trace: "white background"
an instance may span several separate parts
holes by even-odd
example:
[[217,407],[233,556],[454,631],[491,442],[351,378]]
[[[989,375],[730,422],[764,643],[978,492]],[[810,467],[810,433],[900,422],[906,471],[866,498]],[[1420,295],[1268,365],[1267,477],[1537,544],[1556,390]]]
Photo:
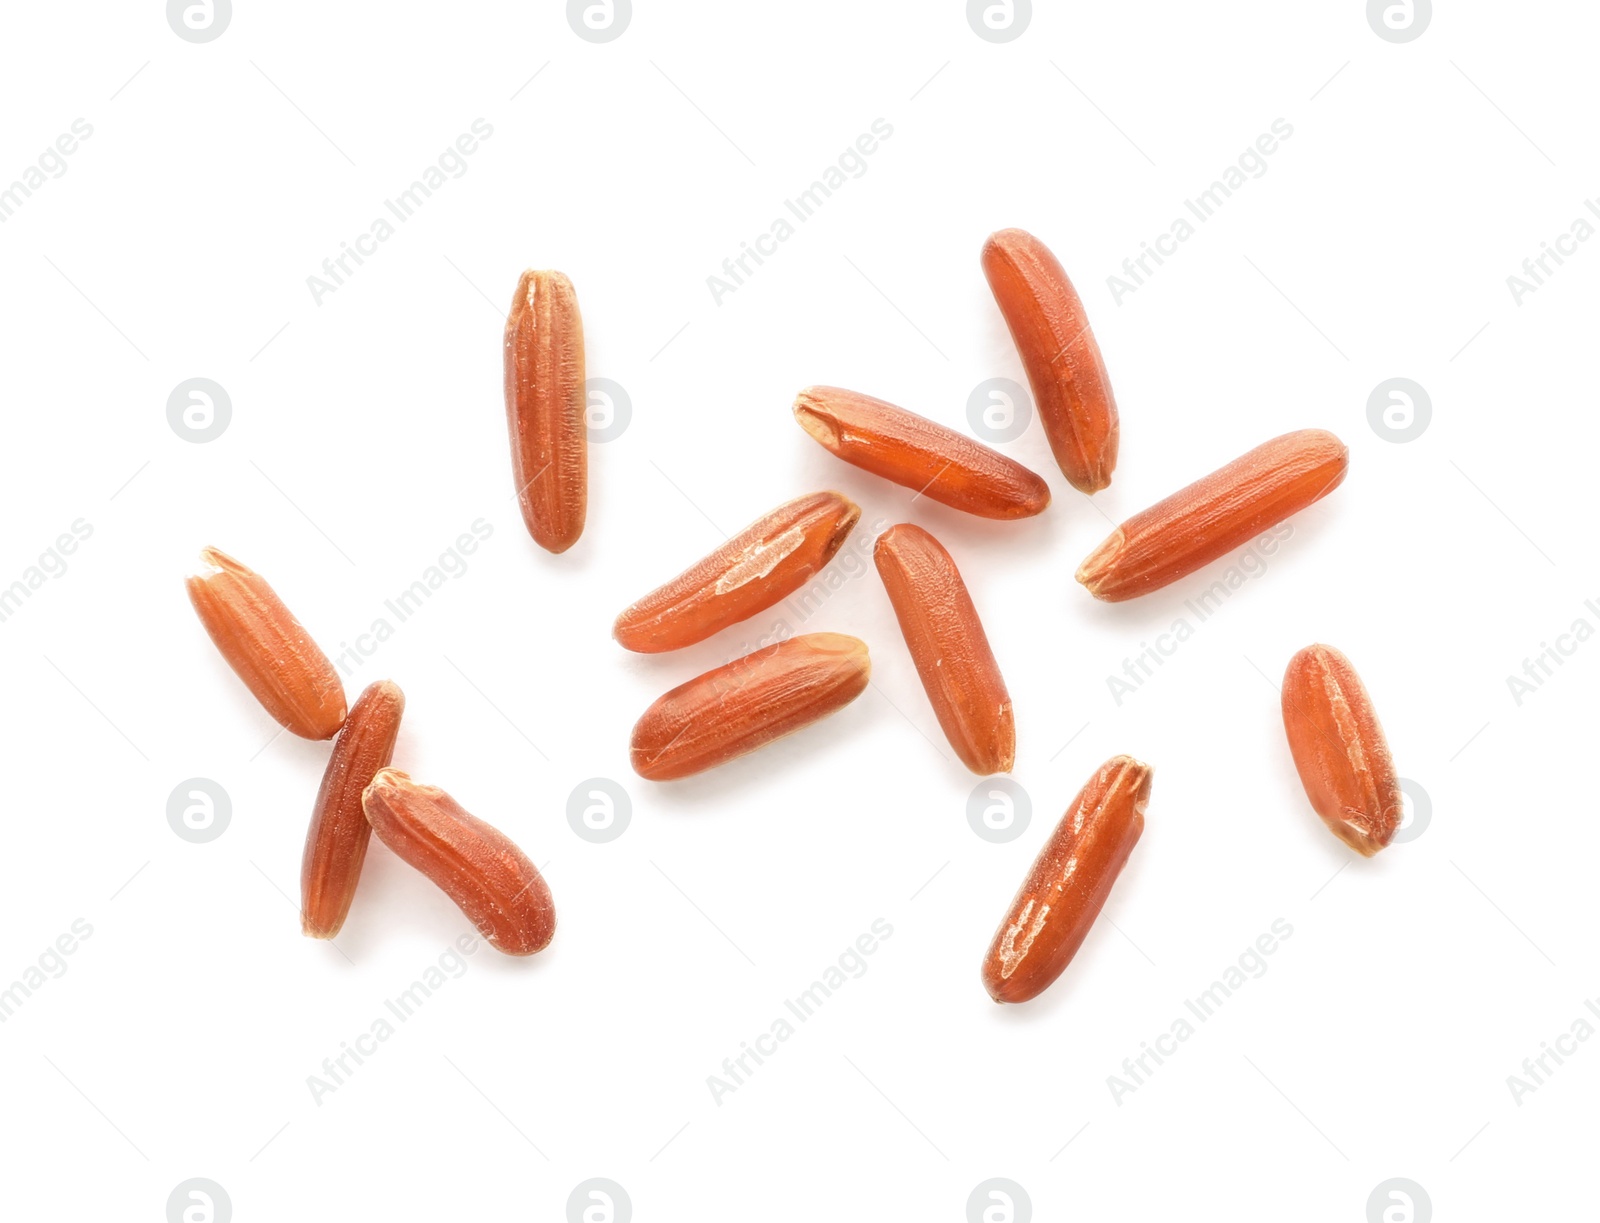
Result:
[[[561,1218],[580,1180],[614,1179],[642,1219],[965,1218],[972,1188],[993,1176],[1024,1186],[1036,1218],[1362,1220],[1381,1181],[1414,1179],[1441,1220],[1581,1218],[1600,1046],[1591,1041],[1518,1105],[1506,1082],[1594,997],[1594,797],[1584,785],[1600,646],[1586,644],[1519,706],[1506,681],[1600,596],[1592,539],[1592,329],[1600,244],[1586,246],[1518,306],[1505,279],[1576,219],[1600,180],[1591,136],[1593,6],[1451,3],[1413,43],[1380,40],[1358,2],[1043,6],[1013,43],[977,38],[958,3],[640,4],[622,38],[592,46],[553,3],[321,5],[240,3],[220,39],[181,41],[157,4],[9,5],[0,50],[0,182],[10,182],[81,117],[94,133],[0,228],[6,383],[0,586],[17,579],[80,517],[94,533],[0,628],[8,784],[0,978],[14,980],[80,917],[94,933],[0,1028],[8,1209],[17,1218],[162,1220],[174,1185],[210,1177],[244,1219]],[[182,592],[199,547],[215,543],[261,571],[333,655],[481,517],[493,536],[346,684],[394,677],[410,698],[396,762],[509,832],[546,871],[560,915],[553,947],[528,962],[483,949],[337,1091],[315,1103],[306,1083],[470,926],[447,898],[376,844],[338,948],[301,938],[295,901],[304,828],[328,747],[280,735],[209,645]],[[628,657],[607,635],[615,612],[784,498],[831,485],[864,506],[851,580],[807,624],[869,641],[874,687],[829,722],[699,779],[650,786],[628,771],[628,728],[652,698],[773,628],[777,612],[676,656]],[[850,385],[964,429],[971,388],[1022,372],[977,264],[986,234],[1023,225],[1054,248],[1085,297],[1122,410],[1122,462],[1092,504],[1061,481],[1036,423],[1005,451],[1049,477],[1056,504],[1022,524],[972,520],[838,464],[795,427],[788,405],[807,383]],[[1106,679],[1181,616],[1198,578],[1133,604],[1096,605],[1071,574],[1115,522],[1280,431],[1332,428],[1352,450],[1347,483],[1300,518],[1278,555],[1119,706]],[[980,840],[965,818],[974,782],[943,742],[867,557],[867,524],[909,518],[938,533],[962,566],[1011,687],[1033,823],[1007,845]],[[499,367],[504,310],[524,266],[562,268],[578,286],[592,374],[626,387],[634,416],[620,439],[592,447],[589,529],[559,558],[527,539],[512,497]],[[1147,831],[1085,948],[1053,990],[1023,1007],[995,1007],[977,973],[992,930],[1059,812],[1102,759],[1126,751],[1155,766]],[[1310,812],[1286,751],[1274,688],[1291,653],[1318,639],[1350,654],[1375,698],[1401,771],[1432,798],[1430,827],[1371,861],[1356,860]],[[1145,286],[1116,305],[1105,281],[1280,117],[1294,136]],[[880,117],[894,135],[745,286],[715,305],[705,281]],[[878,917],[895,930],[867,967],[720,1105],[706,1082]],[[480,117],[494,135],[345,285],[317,305],[305,281]],[[1106,1081],[1280,917],[1294,935],[1145,1085],[1116,1103]],[[633,822],[612,844],[587,844],[567,824],[568,793],[593,776],[627,787]],[[216,442],[186,442],[166,422],[168,393],[193,376],[225,386],[234,415]],[[1415,442],[1386,442],[1367,422],[1368,393],[1397,375],[1427,388],[1434,417]],[[173,835],[167,795],[194,776],[226,788],[233,822],[208,845]]]

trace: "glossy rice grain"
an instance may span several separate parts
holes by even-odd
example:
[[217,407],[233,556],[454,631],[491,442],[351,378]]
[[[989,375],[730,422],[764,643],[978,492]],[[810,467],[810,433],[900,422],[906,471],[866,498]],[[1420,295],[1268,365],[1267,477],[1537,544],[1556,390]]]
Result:
[[1009,328],[1033,393],[1039,415],[1056,461],[1069,482],[1082,492],[1092,493],[1108,486],[1117,461],[1120,432],[1118,413],[1109,378],[1081,300],[1057,258],[1038,238],[1018,228],[993,233],[982,248],[982,265],[997,304]]
[[525,525],[536,542],[551,553],[563,553],[579,539],[585,525],[587,497],[587,418],[586,367],[582,320],[572,282],[560,272],[529,270],[521,276],[506,324],[504,339],[504,382],[516,490]]
[[1075,577],[1098,599],[1116,603],[1150,593],[1192,573],[1326,496],[1344,480],[1348,466],[1348,450],[1336,436],[1323,430],[1307,429],[1278,436],[1126,521],[1084,560]]
[[792,500],[758,519],[682,574],[634,603],[616,618],[613,637],[628,650],[650,654],[674,650],[702,641],[728,626],[770,608],[811,581],[833,558],[859,519],[860,509],[837,492],[819,492]]
[[853,637],[830,633],[803,635],[760,650],[704,674],[672,690],[654,702],[633,727],[630,758],[635,771],[646,779],[662,781],[685,777],[730,761],[802,728],[850,704],[866,687],[871,672],[866,644]]
[[995,1002],[1022,1003],[1039,995],[1061,975],[1075,955],[1098,916],[1142,831],[1153,776],[1150,767],[1127,756],[1117,756],[1102,765],[1073,801],[1038,856],[995,935],[981,970],[985,987]]
[[1404,812],[1399,781],[1383,731],[1365,687],[1347,658],[1333,647],[1317,644],[1295,653],[1286,670],[1282,690],[1282,713],[1291,753],[1312,807],[1336,836],[1363,856],[1372,856],[1391,842]]
[[968,590],[950,554],[930,533],[912,524],[898,524],[878,537],[874,559],[923,685],[949,743],[967,768],[983,776],[1009,771],[1015,759],[1015,729],[1011,699]]
[[345,722],[346,702],[342,684],[331,662],[266,581],[251,569],[214,547],[201,552],[204,571],[186,579],[187,592],[201,622],[226,661],[270,715],[292,733],[314,741],[333,737]]
[[940,503],[985,518],[1007,520],[1038,515],[1050,504],[1049,488],[1042,478],[1022,465],[960,433],[872,396],[835,387],[815,386],[800,392],[792,411],[806,432],[838,458]]
[[440,788],[415,783],[406,773],[390,768],[378,772],[363,794],[363,808],[375,833],[397,855],[440,887],[462,910],[492,946],[509,955],[532,955],[547,946],[553,936],[556,919],[551,891],[530,859],[505,834],[466,811]]
[[330,939],[338,934],[349,912],[372,833],[362,805],[363,792],[376,774],[390,764],[405,704],[404,695],[395,683],[385,680],[370,685],[355,702],[335,743],[318,792],[304,850],[302,868],[302,929],[310,937]]

